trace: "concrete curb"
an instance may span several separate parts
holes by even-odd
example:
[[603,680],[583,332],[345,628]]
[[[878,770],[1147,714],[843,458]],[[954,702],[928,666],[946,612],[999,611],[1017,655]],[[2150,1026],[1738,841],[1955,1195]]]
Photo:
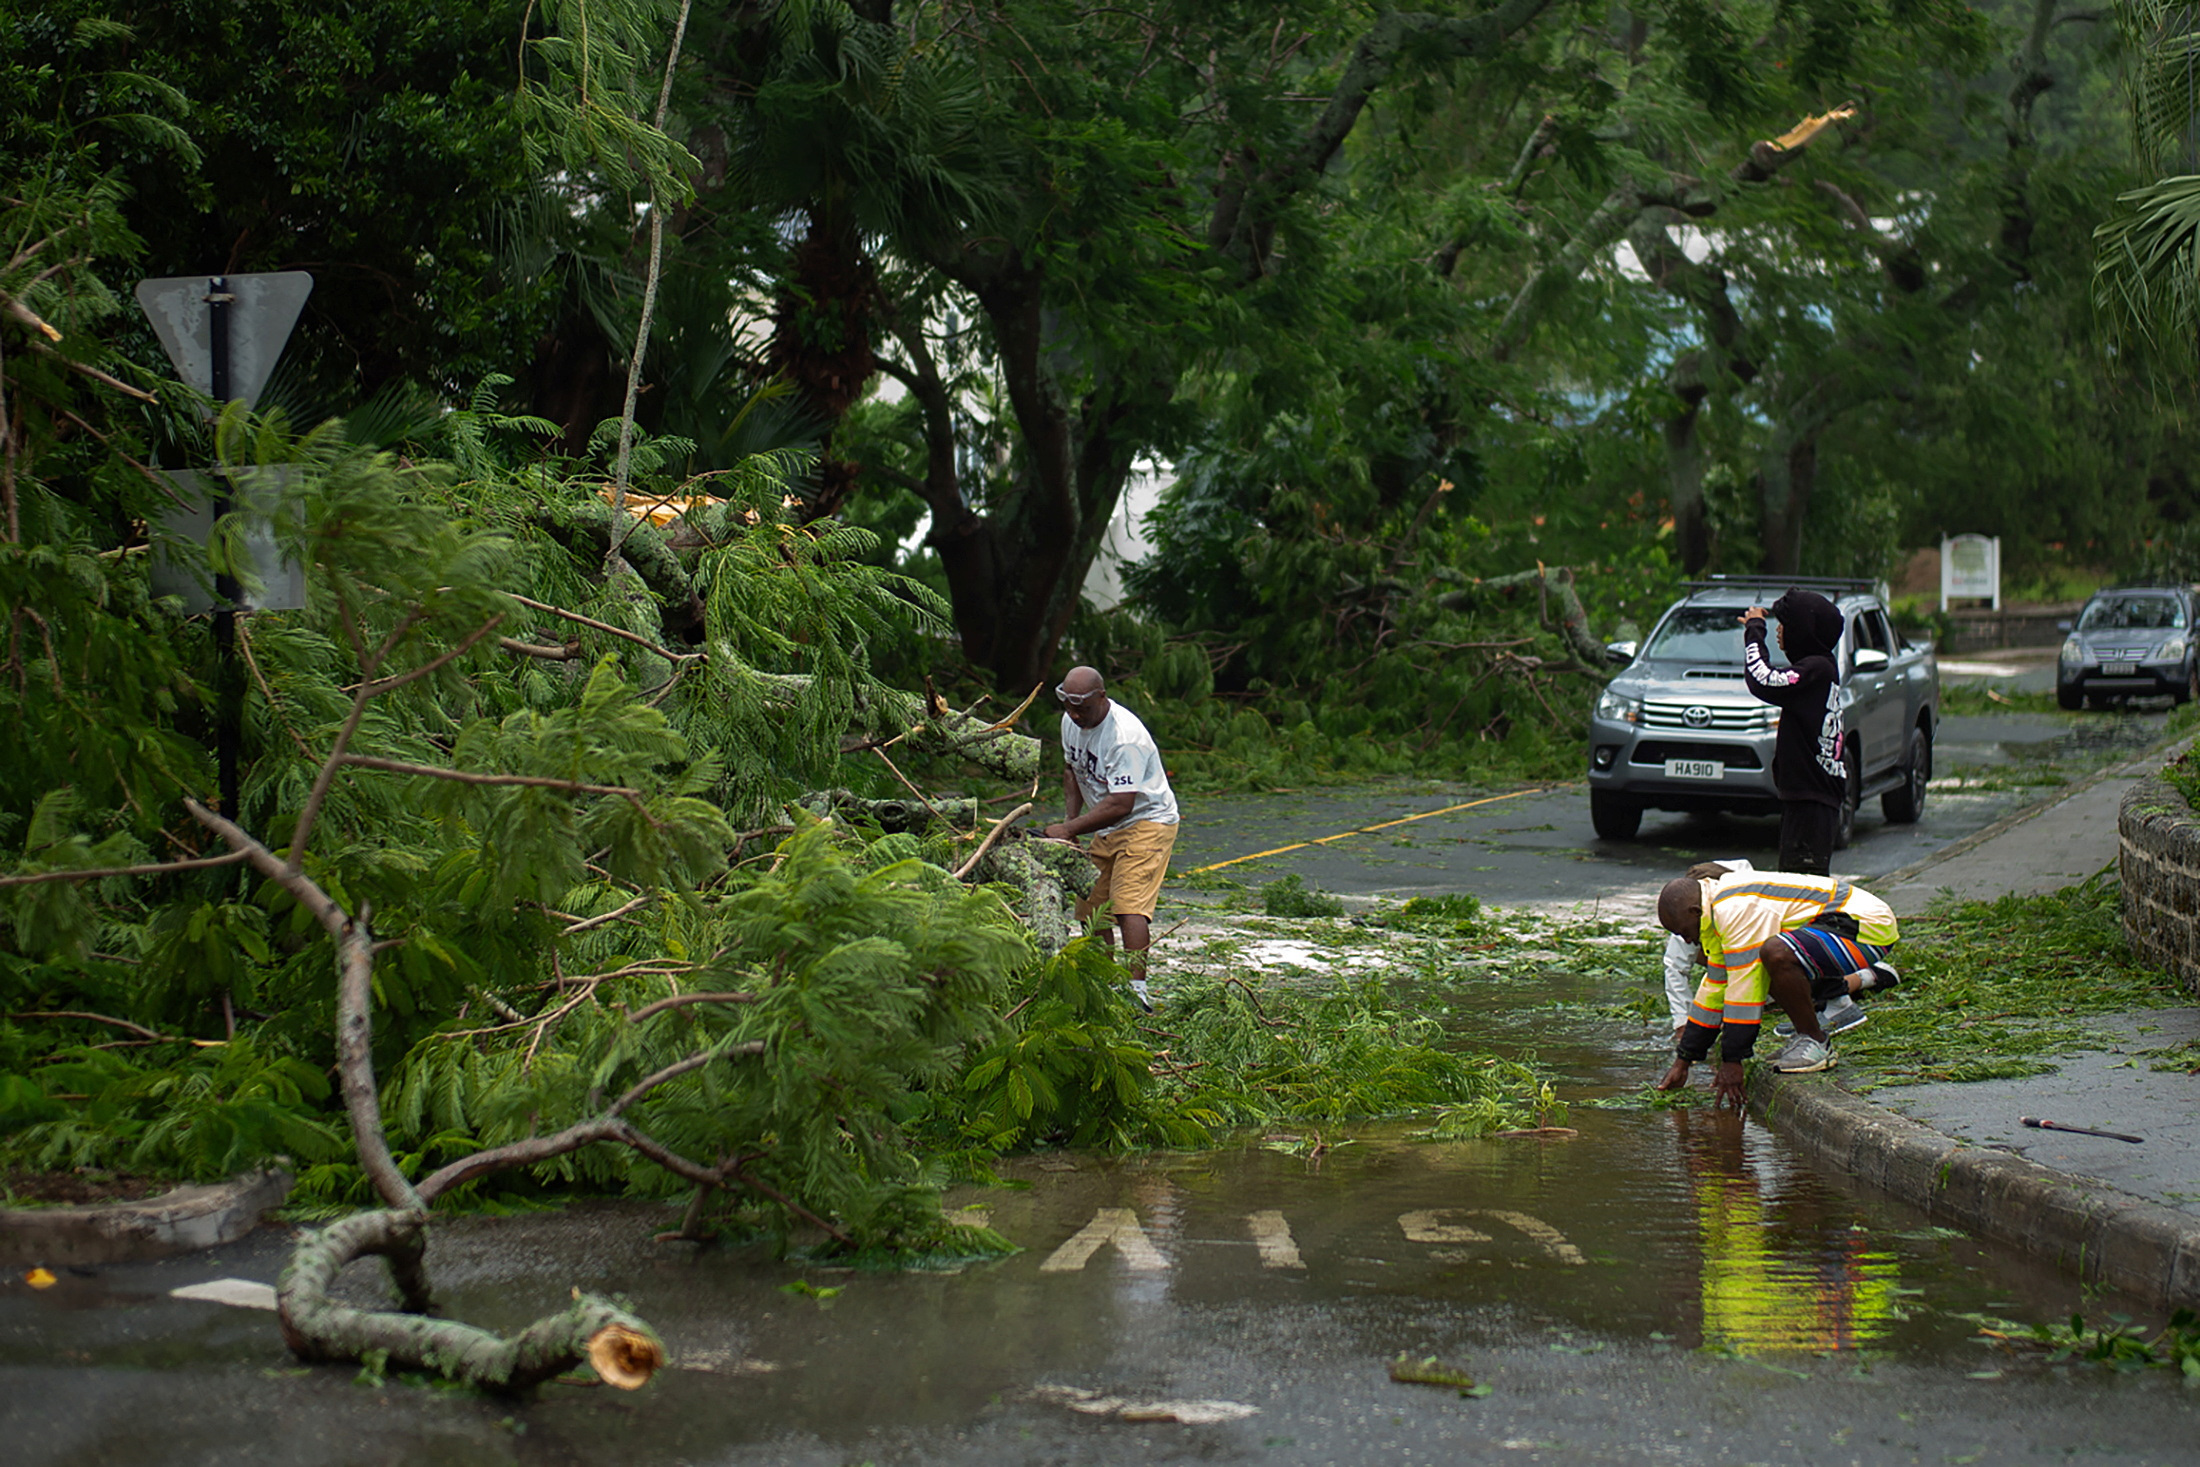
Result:
[[2066,1174],[2003,1151],[1969,1146],[1843,1089],[1828,1075],[1784,1076],[1763,1068],[1751,1078],[1748,1105],[1815,1163],[1873,1186],[1941,1220],[2053,1261],[2087,1281],[2114,1287],[2162,1309],[2200,1306],[2200,1218],[2136,1197],[2092,1179]]
[[216,1246],[239,1239],[258,1225],[265,1213],[283,1204],[295,1180],[288,1172],[274,1171],[243,1175],[223,1183],[180,1187],[150,1199],[90,1206],[16,1209],[0,1208],[0,1264],[90,1265],[142,1260]]

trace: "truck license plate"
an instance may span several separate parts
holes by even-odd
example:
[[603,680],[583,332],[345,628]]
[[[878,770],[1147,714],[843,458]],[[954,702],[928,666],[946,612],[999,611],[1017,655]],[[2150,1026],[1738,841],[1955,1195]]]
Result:
[[2138,670],[2137,664],[2132,662],[2104,662],[2102,666],[2103,675],[2135,675]]
[[1669,759],[1664,762],[1664,774],[1669,778],[1716,780],[1723,779],[1725,765],[1721,761],[1703,760]]

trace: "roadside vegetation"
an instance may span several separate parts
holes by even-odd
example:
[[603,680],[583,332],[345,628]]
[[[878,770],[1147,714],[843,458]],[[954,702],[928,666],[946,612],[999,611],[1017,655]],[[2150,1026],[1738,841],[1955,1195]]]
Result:
[[1918,1083],[2012,1078],[2053,1071],[2057,1054],[2107,1047],[2111,1040],[2087,1020],[2102,1014],[2190,1002],[2170,977],[2133,959],[2122,937],[2117,884],[2106,874],[2060,892],[1938,907],[1924,917],[1909,919],[1893,958],[1905,978],[1899,988],[1870,998],[1871,1022],[1841,1038],[1841,1052],[1851,1067],[1843,1082],[1860,1091]]

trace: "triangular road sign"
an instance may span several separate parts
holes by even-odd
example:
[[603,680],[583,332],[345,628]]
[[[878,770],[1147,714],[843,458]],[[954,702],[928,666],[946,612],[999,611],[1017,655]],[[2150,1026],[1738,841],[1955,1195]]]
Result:
[[221,278],[229,295],[230,363],[229,396],[255,407],[311,291],[314,278],[305,271],[147,279],[137,283],[135,294],[182,380],[200,392],[212,392],[212,336],[209,298],[212,279]]

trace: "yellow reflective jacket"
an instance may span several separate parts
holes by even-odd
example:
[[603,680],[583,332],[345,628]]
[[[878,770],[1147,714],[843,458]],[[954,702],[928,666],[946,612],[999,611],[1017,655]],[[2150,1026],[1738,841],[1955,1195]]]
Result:
[[[1700,942],[1707,959],[1707,971],[1688,1016],[1691,1024],[1728,1031],[1721,1048],[1725,1058],[1739,1060],[1751,1052],[1767,999],[1767,976],[1758,951],[1776,934],[1804,926],[1829,913],[1846,914],[1858,924],[1857,941],[1884,948],[1898,940],[1898,924],[1890,907],[1881,899],[1844,878],[1776,872],[1744,871],[1701,882],[1703,902]],[[1683,1053],[1698,1049],[1683,1040]],[[1708,1039],[1699,1047],[1708,1053]]]

